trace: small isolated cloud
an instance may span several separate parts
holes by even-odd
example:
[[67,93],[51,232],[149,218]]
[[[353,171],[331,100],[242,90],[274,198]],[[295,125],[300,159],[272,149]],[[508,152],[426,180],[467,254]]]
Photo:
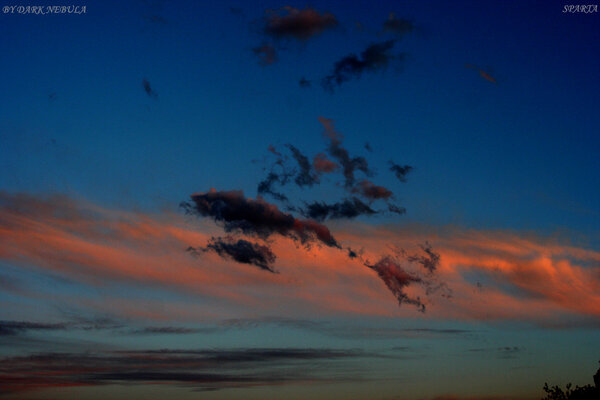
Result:
[[319,173],[330,173],[334,171],[339,168],[339,165],[332,161],[328,159],[324,153],[319,153],[314,156],[313,162],[313,168]]
[[260,198],[256,200],[245,198],[242,191],[217,191],[213,189],[208,192],[190,195],[191,201],[182,203],[182,207],[189,213],[204,217],[210,217],[216,222],[222,224],[225,231],[230,232],[237,231],[265,239],[275,234],[287,237],[306,245],[316,241],[330,247],[341,247],[327,227],[312,220],[300,220],[290,214],[282,212],[275,205],[268,203]]
[[338,22],[334,15],[326,12],[320,13],[316,10],[312,8],[306,8],[302,10],[289,6],[287,6],[275,11],[269,10],[264,18],[264,33],[268,36],[276,40],[281,39],[295,39],[305,41],[320,34],[327,29],[331,29],[337,26]]
[[298,82],[300,87],[305,88],[310,88],[311,86],[311,81],[306,79],[307,78],[303,77]]
[[243,239],[236,240],[230,237],[212,237],[205,247],[193,249],[194,252],[202,251],[205,252],[214,252],[223,258],[230,259],[240,263],[254,265],[264,270],[274,273],[276,272],[272,266],[276,259],[275,255],[271,250],[269,246],[250,242]]
[[361,180],[352,190],[352,192],[357,193],[370,200],[384,199],[386,200],[392,197],[393,193],[385,187],[376,185],[371,182],[367,180]]
[[465,67],[466,68],[478,70],[480,77],[492,83],[497,84],[497,80],[487,72],[484,70],[475,66],[470,64],[466,64]]
[[405,165],[403,166],[396,164],[392,161],[390,161],[390,171],[394,172],[394,173],[398,180],[402,182],[406,182],[406,175],[413,170],[413,167],[409,165]]
[[277,62],[277,52],[274,46],[270,44],[263,44],[263,45],[252,48],[253,53],[257,56],[259,60],[259,64],[265,66],[271,65]]
[[383,33],[388,33],[393,34],[399,37],[403,36],[414,31],[415,27],[414,23],[410,20],[401,18],[396,18],[395,13],[390,12],[388,19],[384,22],[383,27]]
[[158,97],[158,95],[153,89],[148,79],[144,78],[143,77],[142,84],[143,88],[145,92],[149,97],[156,98]]
[[407,54],[403,53],[393,55],[391,51],[395,44],[395,40],[389,40],[384,42],[371,44],[360,55],[360,57],[355,54],[351,54],[344,57],[335,63],[331,74],[322,79],[322,84],[323,88],[329,91],[333,91],[337,87],[350,80],[360,78],[364,72],[373,72],[384,69],[393,61],[403,62]]

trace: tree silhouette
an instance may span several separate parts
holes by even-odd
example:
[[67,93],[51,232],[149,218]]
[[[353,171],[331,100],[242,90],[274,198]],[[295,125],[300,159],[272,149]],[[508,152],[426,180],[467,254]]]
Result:
[[594,376],[594,380],[595,386],[589,385],[589,384],[582,387],[577,386],[572,390],[572,384],[568,383],[565,390],[556,385],[550,388],[546,382],[543,388],[547,395],[541,400],[596,400],[600,399],[600,368]]

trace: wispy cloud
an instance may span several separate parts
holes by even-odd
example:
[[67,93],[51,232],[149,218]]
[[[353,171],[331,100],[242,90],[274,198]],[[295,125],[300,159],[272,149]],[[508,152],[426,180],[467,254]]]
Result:
[[359,56],[355,54],[348,55],[335,62],[332,72],[321,80],[323,88],[329,91],[333,91],[344,83],[353,79],[357,79],[367,72],[373,72],[384,69],[389,66],[392,62],[401,63],[406,59],[406,53],[391,54],[391,51],[395,44],[395,40],[388,40],[383,42],[371,44]]
[[158,97],[158,95],[154,89],[152,87],[148,79],[144,78],[143,78],[142,82],[142,86],[145,92],[149,97],[156,98]]
[[263,20],[264,24],[263,29],[265,34],[274,39],[295,39],[304,41],[320,34],[326,30],[331,29],[337,26],[338,22],[336,18],[333,14],[326,12],[321,13],[313,8],[298,9],[290,6],[286,6],[278,10],[268,10]]
[[[402,288],[411,299],[419,296],[427,308],[427,318],[442,317],[449,320],[519,320],[556,328],[587,322],[591,324],[600,322],[600,279],[597,266],[600,261],[599,251],[572,244],[566,239],[545,237],[513,231],[468,230],[457,227],[395,226],[372,226],[356,221],[337,221],[331,233],[344,249],[326,246],[299,251],[294,242],[279,234],[271,235],[269,246],[277,257],[277,275],[221,258],[218,254],[209,251],[201,258],[192,257],[184,251],[188,246],[207,243],[216,234],[214,225],[200,221],[191,225],[185,217],[175,214],[145,214],[106,209],[93,204],[67,198],[2,193],[0,197],[0,258],[3,262],[68,277],[70,281],[87,285],[128,284],[192,294],[197,293],[217,304],[228,304],[226,315],[235,316],[250,310],[257,315],[273,315],[274,306],[261,300],[262,296],[278,299],[279,308],[288,304],[289,318],[313,315],[413,315],[414,307],[398,308],[380,277],[362,263],[369,258],[372,266],[392,249],[405,248],[407,255],[428,256],[418,245],[429,240],[440,257],[434,276],[453,290],[452,299],[442,297],[443,290],[427,294],[428,287],[415,283]],[[127,298],[108,291],[101,304],[88,302],[81,305],[93,311],[104,312],[109,311],[133,318],[148,317],[147,309],[152,309],[157,318],[177,319],[187,315],[200,315],[206,300],[196,304],[191,299],[184,304],[163,302],[160,309],[142,305],[151,300]],[[401,266],[428,274],[426,259],[415,259],[412,265]],[[365,249],[360,257],[349,259],[346,249]],[[243,204],[246,198],[233,196]]]

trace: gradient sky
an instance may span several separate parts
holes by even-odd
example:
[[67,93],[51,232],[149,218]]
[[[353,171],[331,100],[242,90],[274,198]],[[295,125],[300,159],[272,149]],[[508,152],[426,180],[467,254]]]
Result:
[[[319,1],[290,3],[271,1],[89,1],[84,14],[28,15],[0,11],[0,239],[0,399],[204,398],[209,399],[540,399],[544,384],[590,384],[600,358],[600,112],[600,14],[568,13],[559,1]],[[331,205],[353,198],[381,213],[320,219],[310,212],[309,204]],[[369,174],[354,170],[355,182],[347,183],[333,148],[348,152],[350,162],[368,161]],[[235,203],[247,218],[236,226],[214,207]],[[258,189],[270,171],[278,174],[272,190],[289,198],[286,202]],[[337,168],[331,174],[315,168],[311,162],[319,152]],[[303,169],[294,157],[294,148],[308,159],[307,184],[295,184]],[[402,183],[390,168],[390,162],[413,166]],[[394,193],[386,200],[362,190],[371,184]],[[339,85],[324,85],[339,65]],[[433,271],[423,268],[432,255],[440,255]],[[403,216],[387,211],[390,204],[407,209]],[[336,242],[323,240],[324,229]],[[0,6],[35,4],[17,1]],[[285,182],[281,164],[290,175]]]

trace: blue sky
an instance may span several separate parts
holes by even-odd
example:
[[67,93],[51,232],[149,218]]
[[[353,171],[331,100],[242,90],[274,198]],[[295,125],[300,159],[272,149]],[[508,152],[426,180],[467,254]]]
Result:
[[[0,347],[0,356],[13,363],[35,342],[36,354],[58,350],[79,355],[88,339],[109,349],[281,348],[362,350],[370,355],[350,353],[354,369],[330,377],[336,366],[316,373],[336,383],[328,384],[311,378],[292,380],[290,386],[258,379],[260,388],[226,388],[205,393],[210,398],[289,396],[364,398],[381,381],[380,398],[432,399],[446,394],[473,399],[481,395],[539,398],[544,381],[589,383],[600,350],[596,342],[600,302],[597,296],[600,207],[599,135],[600,37],[598,14],[563,13],[564,3],[553,1],[429,1],[207,2],[149,1],[87,1],[85,14],[47,15],[0,14],[0,52],[5,55],[0,76],[0,185],[2,191],[0,223],[6,244],[0,247],[0,319],[14,344]],[[288,143],[312,160],[318,152],[343,165],[332,153],[320,117],[332,119],[350,156],[367,158],[372,175],[356,175],[394,192],[393,199],[367,199],[371,207],[404,206],[407,214],[362,215],[348,220],[318,220],[343,242],[363,249],[358,267],[372,272],[388,240],[408,246],[427,240],[441,254],[439,283],[453,289],[454,303],[427,299],[428,314],[423,315],[391,295],[379,310],[377,292],[388,293],[376,273],[364,287],[339,271],[335,249],[301,247],[293,254],[294,232],[231,231],[226,223],[191,200],[194,215],[184,215],[179,203],[213,188],[226,200],[233,197],[225,191],[242,190],[249,205],[257,196],[257,186],[280,156],[267,150],[271,145],[297,174]],[[263,193],[265,200],[302,221],[312,201],[330,203],[357,195],[359,188],[344,186],[339,176],[311,170],[320,183],[307,188],[284,182],[279,187],[296,207],[292,209]],[[241,261],[208,239],[228,233],[274,252],[279,276],[265,277]],[[321,84],[343,58],[394,39],[386,66],[369,65],[330,91]],[[309,10],[335,18],[336,23],[299,38],[293,34],[268,34],[269,19]],[[136,392],[116,378],[110,385],[27,391],[35,398],[94,398],[107,389],[115,399]],[[263,45],[273,46],[278,60],[263,66],[253,50]],[[368,325],[387,333],[381,339],[360,333],[340,340],[341,330],[361,331]],[[388,161],[414,167],[405,183],[397,181]],[[385,31],[383,23],[391,18],[409,22],[407,33]],[[137,338],[133,332],[165,325],[181,328]],[[193,395],[184,379],[164,388],[182,396]],[[196,260],[185,255],[185,246],[200,246],[199,239],[208,240]],[[471,378],[469,387],[456,385],[456,364]],[[220,266],[215,278],[194,275],[192,263],[202,270]],[[172,261],[172,277],[151,260]],[[327,312],[311,308],[313,299],[328,302]],[[231,319],[260,321],[231,329]],[[113,252],[141,264],[122,266]],[[403,329],[417,329],[420,337],[407,339]],[[431,387],[423,377],[435,373],[439,383]],[[427,329],[459,331],[422,335]],[[294,261],[307,268],[294,276]],[[190,276],[193,289],[177,276]],[[338,361],[319,354],[324,364]],[[248,297],[231,299],[229,291]],[[97,256],[100,243],[107,258]],[[404,393],[397,382],[409,382]],[[361,309],[360,294],[368,297]]]

